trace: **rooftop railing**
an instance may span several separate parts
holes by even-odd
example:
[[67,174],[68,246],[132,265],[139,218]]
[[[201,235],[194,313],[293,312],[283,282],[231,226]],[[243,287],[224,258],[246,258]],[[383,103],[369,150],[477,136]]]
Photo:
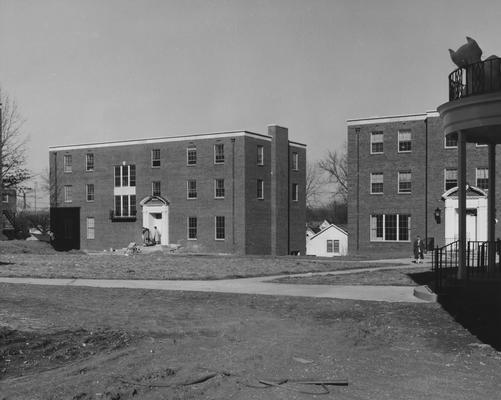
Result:
[[501,91],[501,58],[495,57],[469,65],[463,68],[458,68],[449,75],[449,101],[458,100],[466,97],[494,92]]

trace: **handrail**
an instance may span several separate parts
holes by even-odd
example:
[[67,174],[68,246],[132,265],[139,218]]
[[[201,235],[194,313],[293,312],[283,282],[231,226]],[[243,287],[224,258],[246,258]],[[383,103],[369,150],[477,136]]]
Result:
[[449,74],[449,101],[461,99],[469,96],[501,91],[501,58],[497,57],[489,57],[489,59],[475,63],[469,65],[455,70]]

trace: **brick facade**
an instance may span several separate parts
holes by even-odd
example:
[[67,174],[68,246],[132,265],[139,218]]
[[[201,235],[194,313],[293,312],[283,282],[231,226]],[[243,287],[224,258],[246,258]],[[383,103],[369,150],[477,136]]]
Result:
[[[421,114],[353,120],[348,120],[348,176],[349,192],[348,197],[349,253],[381,253],[394,252],[412,254],[411,242],[417,235],[432,241],[436,245],[443,245],[445,241],[444,202],[441,197],[445,193],[444,178],[444,170],[448,168],[457,169],[457,147],[446,148],[440,118],[435,111]],[[371,239],[371,216],[380,214],[410,215],[409,239],[401,241],[380,241]],[[469,143],[467,147],[467,182],[476,187],[476,168],[487,168],[487,147]],[[411,193],[398,193],[398,172],[411,172]],[[399,151],[398,144],[398,131],[411,131],[411,152]],[[383,132],[383,153],[371,154],[371,132]],[[384,181],[382,194],[371,194],[371,173],[383,173]],[[437,208],[441,210],[441,220],[439,224],[435,219],[434,213]],[[501,162],[497,160],[497,179],[501,179],[500,172]],[[496,226],[496,236],[501,235],[501,225]],[[501,194],[497,193],[496,201],[501,200]]]
[[[80,231],[78,248],[97,250],[125,247],[131,241],[142,243],[141,233],[143,220],[141,201],[151,195],[153,182],[160,182],[161,200],[167,202],[168,232],[164,232],[170,244],[176,244],[192,252],[283,255],[295,251],[304,254],[305,194],[304,182],[306,150],[304,145],[289,141],[287,128],[269,126],[269,136],[243,131],[190,136],[68,146],[56,146],[49,148],[51,183],[56,195],[51,201],[51,208],[75,207],[79,209]],[[135,193],[136,215],[128,218],[112,217],[110,212],[116,210],[115,166],[135,165],[136,186],[118,189],[120,193]],[[299,199],[288,207],[283,206],[291,196],[289,178],[300,184]],[[301,161],[299,171],[291,171],[288,158],[290,152],[298,152]],[[197,219],[196,239],[188,238],[188,221],[189,217]],[[216,238],[216,217],[224,217],[224,239]],[[222,145],[224,149],[224,161],[215,163],[215,145]],[[188,180],[196,181],[196,198],[187,198]],[[196,149],[196,163],[189,166],[187,159],[187,148]],[[87,218],[94,218],[93,239],[88,239]],[[215,195],[216,180],[224,180],[224,194]],[[281,238],[280,247],[274,250],[272,232],[278,232]],[[159,150],[159,166],[152,163],[152,150]],[[94,200],[87,200],[87,185],[93,185]],[[93,169],[87,172],[86,157],[92,153]],[[257,198],[258,180],[262,180],[263,198]],[[257,161],[258,147],[262,147],[263,165]],[[65,161],[71,160],[71,172],[64,172]],[[65,202],[65,191],[71,191],[71,202]],[[279,209],[286,217],[273,215],[274,209]],[[277,169],[282,171],[277,180],[272,172]],[[273,196],[278,185],[281,198]],[[276,131],[282,132],[278,139],[275,135]],[[274,158],[273,149],[278,149]]]

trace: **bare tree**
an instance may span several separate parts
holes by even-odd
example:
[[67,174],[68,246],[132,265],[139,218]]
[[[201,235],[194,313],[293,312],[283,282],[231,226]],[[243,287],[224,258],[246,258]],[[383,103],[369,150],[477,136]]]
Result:
[[2,164],[0,170],[0,177],[4,188],[9,188],[17,186],[31,177],[31,173],[26,167],[26,146],[27,138],[23,133],[22,128],[25,121],[20,114],[16,102],[10,99],[8,95],[0,88],[0,103],[2,104],[1,123],[0,152],[2,156]]
[[318,163],[308,163],[306,170],[306,205],[309,209],[315,207],[318,203],[322,185],[321,172],[318,166]]
[[319,168],[328,174],[328,180],[335,185],[334,194],[334,198],[339,198],[343,203],[347,203],[348,194],[347,171],[347,165],[346,144],[345,144],[342,151],[329,151],[326,157],[318,163]]

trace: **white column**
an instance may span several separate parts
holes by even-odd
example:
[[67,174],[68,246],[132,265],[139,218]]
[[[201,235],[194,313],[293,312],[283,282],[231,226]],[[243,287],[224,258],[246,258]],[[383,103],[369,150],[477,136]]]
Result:
[[489,252],[488,257],[488,269],[489,273],[493,272],[495,268],[496,245],[495,244],[495,219],[496,215],[495,204],[495,172],[496,144],[492,143],[489,143],[488,162],[488,231],[488,242],[489,240],[488,248]]
[[458,131],[458,215],[458,221],[459,225],[458,228],[459,244],[458,259],[458,273],[457,278],[460,280],[466,278],[466,245],[467,247],[466,238],[466,134],[462,131]]

